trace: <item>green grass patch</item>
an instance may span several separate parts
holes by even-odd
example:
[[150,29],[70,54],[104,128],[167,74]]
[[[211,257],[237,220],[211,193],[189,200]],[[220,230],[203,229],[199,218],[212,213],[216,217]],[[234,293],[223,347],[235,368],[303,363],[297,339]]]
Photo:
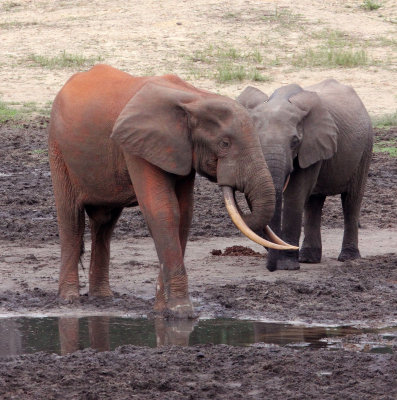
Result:
[[296,67],[301,67],[348,68],[379,65],[386,61],[374,60],[368,55],[367,48],[370,43],[351,36],[347,33],[339,30],[328,30],[324,29],[310,34],[311,39],[319,40],[318,46],[307,48],[301,53],[296,54],[290,58],[291,64]]
[[392,157],[397,159],[397,139],[391,139],[393,140],[382,141],[375,143],[374,142],[373,151],[376,153],[383,152],[381,153],[386,153]]
[[343,31],[339,30],[335,30],[323,29],[324,30],[314,32],[310,34],[311,38],[324,41],[326,46],[334,48],[339,48],[348,46],[357,45],[358,41],[347,33]]
[[317,47],[311,48],[307,48],[303,53],[293,56],[291,60],[292,65],[298,67],[324,67],[329,68],[342,67],[349,68],[376,64],[376,62],[369,57],[363,43],[351,37],[343,31],[335,30],[329,31],[324,30],[311,34],[312,39],[320,39],[321,43]]
[[59,55],[52,57],[34,54],[28,55],[27,62],[32,66],[38,66],[43,68],[52,69],[74,68],[79,67],[84,67],[93,65],[97,62],[103,61],[103,56],[91,57],[86,57],[82,55],[69,53],[63,50]]
[[283,28],[287,28],[290,29],[296,26],[298,21],[301,19],[301,15],[294,13],[288,9],[279,9],[276,5],[274,12],[271,12],[261,18],[265,21],[265,22],[278,25]]
[[26,120],[38,115],[49,117],[50,113],[52,102],[48,102],[43,106],[38,106],[35,102],[31,102],[15,103],[17,102],[8,103],[0,100],[0,123],[10,122],[14,123],[18,123],[24,120]]
[[224,83],[234,81],[250,80],[260,82],[269,81],[271,78],[261,73],[258,69],[264,68],[261,65],[263,58],[259,49],[255,49],[251,51],[244,52],[233,46],[225,44],[222,46],[217,46],[211,45],[202,50],[193,51],[193,55],[187,57],[188,61],[195,64],[189,64],[189,70],[195,79],[204,78],[214,79],[220,83]]
[[217,70],[215,76],[217,81],[221,83],[223,83],[233,81],[241,81],[247,78],[247,72],[244,66],[240,65],[238,65],[224,64],[217,67]]
[[33,26],[39,25],[39,23],[35,21],[29,22],[11,21],[12,22],[8,22],[0,23],[0,29],[5,29],[3,30],[10,29],[20,28],[24,27]]
[[9,120],[14,120],[17,116],[19,114],[18,110],[11,107],[6,103],[1,101],[0,102],[0,123],[3,123]]
[[366,51],[362,49],[357,50],[352,48],[348,49],[330,48],[317,48],[315,49],[308,49],[302,54],[293,57],[292,64],[297,67],[326,67],[330,68],[335,67],[345,67],[349,68],[361,66],[365,66],[369,64],[369,59]]
[[372,118],[372,123],[375,128],[385,128],[390,127],[397,126],[397,110],[396,112],[375,117]]
[[368,10],[370,11],[379,9],[382,6],[378,2],[370,0],[364,0],[361,6],[363,9]]
[[270,77],[262,74],[255,68],[246,68],[242,65],[224,64],[218,66],[215,75],[215,79],[220,83],[224,83],[233,81],[237,81],[250,80],[258,82],[264,82],[272,80]]
[[5,11],[10,11],[15,8],[21,6],[21,3],[20,3],[13,1],[5,1],[1,6],[1,8]]

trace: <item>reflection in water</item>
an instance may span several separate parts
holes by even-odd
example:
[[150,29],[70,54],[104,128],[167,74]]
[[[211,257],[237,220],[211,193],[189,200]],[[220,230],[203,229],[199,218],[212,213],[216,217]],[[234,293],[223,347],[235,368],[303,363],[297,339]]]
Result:
[[0,356],[19,354],[23,353],[22,352],[22,341],[21,334],[18,329],[18,322],[14,319],[5,319],[0,321]]
[[68,317],[63,318],[59,318],[58,323],[59,334],[60,346],[61,353],[62,355],[76,351],[80,348],[78,347],[79,329],[79,322],[78,318]]
[[[153,347],[167,345],[179,345],[183,346],[209,343],[242,346],[260,342],[282,345],[303,345],[315,348],[329,346],[329,338],[344,336],[349,334],[380,333],[380,330],[359,329],[351,327],[308,327],[284,324],[258,322],[254,321],[225,319],[201,320],[197,321],[193,320],[135,319],[105,316],[91,316],[83,318],[72,317],[48,318],[16,318],[0,319],[0,332],[1,336],[0,351],[0,357],[40,351],[52,352],[64,355],[82,349],[90,347],[99,351],[113,350],[119,346],[128,344]],[[387,331],[397,331],[395,326]]]
[[189,341],[190,335],[192,332],[196,323],[196,320],[166,320],[162,318],[157,318],[154,322],[155,329],[156,335],[156,340],[157,346],[172,345],[189,346]]

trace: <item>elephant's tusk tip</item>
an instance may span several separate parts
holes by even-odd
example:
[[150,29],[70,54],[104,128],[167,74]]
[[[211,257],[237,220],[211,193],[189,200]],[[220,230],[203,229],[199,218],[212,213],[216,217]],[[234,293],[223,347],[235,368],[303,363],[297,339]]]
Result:
[[231,188],[224,185],[222,188],[224,196],[225,205],[228,212],[233,222],[240,231],[246,236],[250,239],[266,248],[269,248],[279,250],[298,250],[299,248],[291,245],[283,241],[279,238],[272,232],[269,227],[267,231],[270,236],[275,239],[279,243],[273,243],[267,240],[262,238],[255,233],[246,225],[238,211],[237,207],[235,203],[233,192]]

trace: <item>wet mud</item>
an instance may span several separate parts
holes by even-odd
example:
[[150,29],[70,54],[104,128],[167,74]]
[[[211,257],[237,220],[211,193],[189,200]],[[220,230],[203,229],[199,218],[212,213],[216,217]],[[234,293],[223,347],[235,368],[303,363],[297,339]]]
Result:
[[[227,345],[198,344],[192,347],[175,346],[171,343],[159,348],[140,347],[128,345],[104,352],[88,349],[61,356],[42,352],[0,360],[0,399],[107,399],[143,399],[262,398],[393,399],[397,396],[395,381],[397,362],[395,339],[391,339],[393,352],[389,354],[369,354],[362,342],[379,340],[378,335],[349,335],[342,340],[343,346],[332,349],[287,348],[268,344],[259,344],[249,347],[234,347]],[[336,261],[337,253],[325,256],[321,264],[303,265],[299,272],[280,271],[272,274],[266,270],[264,251],[243,240],[227,216],[220,191],[217,186],[200,177],[196,179],[194,216],[186,262],[188,268],[191,297],[198,314],[226,318],[251,317],[255,319],[348,325],[354,323],[372,326],[387,326],[397,321],[397,264],[395,233],[397,222],[397,160],[383,153],[374,153],[366,193],[363,203],[360,233],[368,247],[372,245],[369,233],[378,232],[391,243],[389,254],[381,253],[350,262],[340,263]],[[3,279],[0,289],[0,312],[4,314],[63,314],[84,313],[92,315],[107,313],[151,316],[158,265],[148,231],[138,208],[125,210],[116,228],[112,249],[111,282],[115,297],[109,300],[90,299],[87,294],[89,246],[84,261],[86,269],[81,271],[81,296],[79,304],[62,304],[56,297],[59,262],[59,244],[53,195],[47,157],[46,120],[40,119],[18,127],[7,124],[0,126],[0,268]],[[327,199],[324,207],[323,226],[324,238],[331,241],[333,233],[344,226],[339,196]],[[397,128],[377,132],[377,141],[397,138]],[[90,240],[87,226],[86,243]],[[336,239],[340,247],[341,236]]]
[[[0,134],[2,141],[0,148],[0,238],[11,241],[26,240],[39,242],[55,241],[58,236],[56,217],[47,152],[47,119],[41,119],[18,127],[8,124],[0,125]],[[385,153],[374,153],[369,175],[366,192],[363,202],[360,222],[362,226],[385,228],[397,226],[397,197],[394,192],[397,185],[397,162]],[[193,221],[190,236],[191,240],[197,237],[207,236],[228,237],[235,236],[237,231],[226,212],[221,191],[217,185],[198,175],[194,192],[195,200]],[[149,232],[138,208],[125,209],[115,229],[114,238],[121,238],[127,235],[131,237],[149,237]],[[323,227],[343,227],[343,219],[339,195],[327,198],[324,208]],[[376,141],[397,139],[397,127],[388,130],[376,132]]]
[[195,347],[170,346],[159,348],[146,348],[131,346],[122,346],[111,352],[98,352],[90,349],[63,356],[45,353],[23,356],[0,363],[0,397],[4,399],[37,399],[41,398],[54,399],[202,399],[319,399],[376,399],[393,400],[397,394],[395,379],[397,364],[396,354],[371,354],[360,352],[319,350],[313,351],[308,349],[298,350],[275,346],[235,347],[224,345],[203,345]]

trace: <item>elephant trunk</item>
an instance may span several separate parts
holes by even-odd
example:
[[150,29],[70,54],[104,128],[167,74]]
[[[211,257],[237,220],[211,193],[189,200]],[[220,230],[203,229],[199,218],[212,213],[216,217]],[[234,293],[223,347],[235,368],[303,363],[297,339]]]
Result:
[[276,243],[273,243],[258,236],[254,231],[259,231],[269,229],[265,226],[270,222],[274,212],[275,204],[275,195],[273,183],[270,173],[267,168],[263,169],[263,163],[257,162],[251,162],[248,166],[244,166],[250,170],[240,174],[241,179],[236,187],[245,194],[251,210],[251,214],[242,215],[235,202],[234,191],[231,187],[224,185],[222,187],[226,207],[233,221],[243,234],[252,240],[266,247],[281,250],[291,250],[297,248],[287,244],[280,239],[269,230],[269,236]]
[[243,216],[245,223],[254,231],[261,231],[269,224],[273,215],[275,207],[275,192],[271,175],[267,169],[258,174],[258,170],[254,164],[251,178],[246,180],[245,185],[242,191],[244,192],[248,203],[250,205],[251,213]]

